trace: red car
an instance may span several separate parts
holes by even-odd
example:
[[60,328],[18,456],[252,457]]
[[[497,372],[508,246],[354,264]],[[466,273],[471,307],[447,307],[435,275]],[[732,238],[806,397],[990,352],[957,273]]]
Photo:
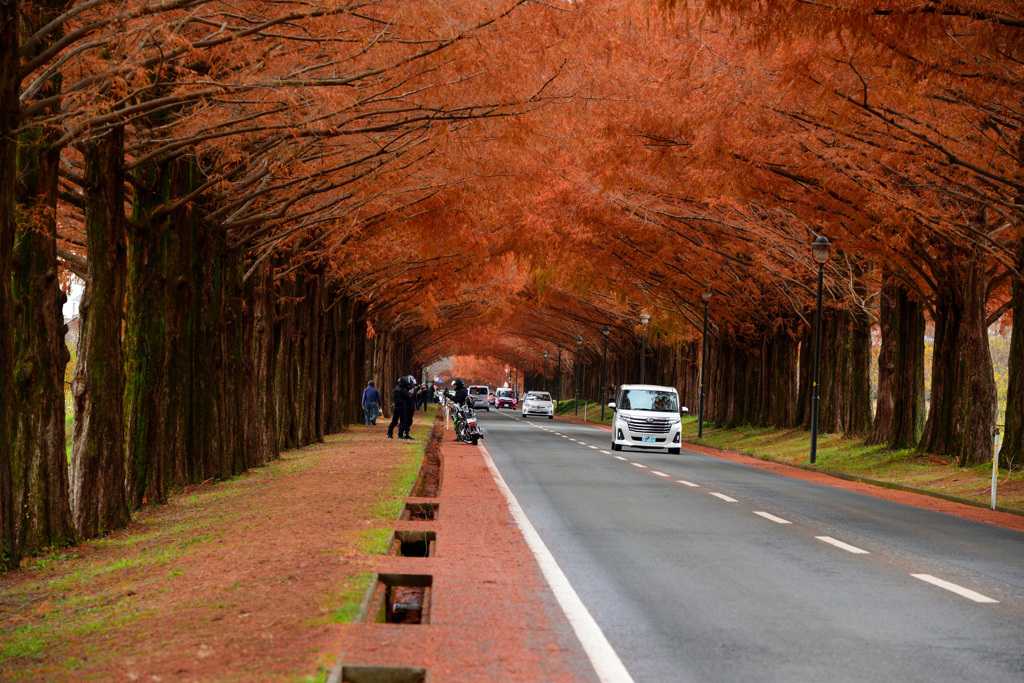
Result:
[[496,390],[495,395],[495,408],[498,409],[504,408],[515,409],[517,406],[517,398],[513,390],[504,388]]

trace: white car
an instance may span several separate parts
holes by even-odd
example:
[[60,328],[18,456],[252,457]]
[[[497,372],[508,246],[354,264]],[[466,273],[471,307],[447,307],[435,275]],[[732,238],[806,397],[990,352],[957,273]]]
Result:
[[545,416],[553,420],[554,410],[554,405],[549,393],[540,391],[528,391],[524,397],[522,404],[522,417],[525,418],[529,416]]
[[624,446],[639,448],[667,448],[669,454],[679,454],[681,441],[681,416],[689,411],[684,407],[680,408],[677,390],[672,387],[652,385],[622,385],[617,396],[617,401],[608,404],[615,412],[611,447],[613,451],[621,451]]

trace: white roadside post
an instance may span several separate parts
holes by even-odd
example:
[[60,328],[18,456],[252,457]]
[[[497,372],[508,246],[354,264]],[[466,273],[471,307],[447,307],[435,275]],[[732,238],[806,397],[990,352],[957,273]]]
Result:
[[991,509],[996,510],[997,488],[998,464],[998,459],[1000,440],[1000,433],[997,426],[994,431],[994,446],[992,466],[991,495]]

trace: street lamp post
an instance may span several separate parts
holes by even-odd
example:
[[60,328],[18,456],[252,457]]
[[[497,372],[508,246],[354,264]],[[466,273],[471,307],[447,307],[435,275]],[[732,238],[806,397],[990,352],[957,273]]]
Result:
[[707,353],[708,307],[712,292],[708,289],[700,295],[704,303],[703,329],[702,338],[702,360],[699,387],[698,433],[698,439],[702,439],[703,431],[705,397],[706,365]]
[[814,241],[811,246],[813,256],[818,265],[817,299],[815,317],[814,352],[811,405],[811,432],[810,463],[814,464],[816,460],[818,424],[820,397],[819,391],[820,377],[820,368],[823,282],[823,266],[829,257],[831,244],[825,236],[819,235]]
[[602,398],[601,407],[601,420],[603,424],[605,414],[605,408],[607,401],[607,383],[606,370],[607,348],[608,339],[610,332],[610,327],[606,325],[602,328],[601,332],[604,337],[602,362],[601,385]]
[[548,356],[548,351],[544,350],[542,353],[544,360],[543,380],[542,387],[545,392],[546,390],[546,363]]
[[576,338],[577,349],[576,356],[576,362],[574,366],[574,414],[578,417],[579,379],[580,381],[579,359],[580,351],[583,340],[582,336],[578,335]]
[[650,320],[650,316],[646,313],[641,313],[639,317],[640,321],[643,326],[642,348],[641,352],[640,373],[640,384],[645,384],[645,357],[647,333],[647,326]]
[[561,397],[562,375],[561,368],[562,370],[561,358],[563,347],[564,346],[560,343],[557,344],[558,351],[557,374],[557,392],[556,401],[560,401]]

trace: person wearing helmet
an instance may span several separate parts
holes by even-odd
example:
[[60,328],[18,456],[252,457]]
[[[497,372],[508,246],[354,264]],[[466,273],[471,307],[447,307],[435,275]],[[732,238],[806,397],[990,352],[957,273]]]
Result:
[[411,374],[403,378],[405,381],[405,405],[404,412],[399,421],[398,438],[403,439],[411,440],[412,438],[409,433],[411,428],[415,411],[415,402],[416,380]]
[[450,391],[448,392],[450,398],[459,406],[464,406],[468,397],[468,391],[462,378],[457,378],[452,381],[452,386],[454,389],[454,395]]
[[[408,383],[408,376],[402,376],[398,380],[391,393],[392,419],[388,429],[387,438],[394,438],[393,433],[396,426],[398,426],[405,416],[406,406],[409,400]],[[401,428],[399,426],[399,438],[403,438]]]

